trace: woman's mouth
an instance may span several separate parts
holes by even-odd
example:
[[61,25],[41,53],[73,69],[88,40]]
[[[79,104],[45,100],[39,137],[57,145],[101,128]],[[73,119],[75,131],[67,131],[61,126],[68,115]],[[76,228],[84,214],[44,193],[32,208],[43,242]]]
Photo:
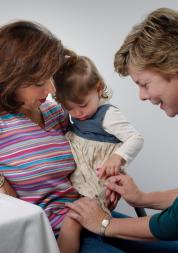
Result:
[[44,103],[46,100],[46,98],[42,98],[44,99],[39,99],[40,103]]
[[160,109],[164,110],[162,109],[165,109],[163,107],[163,103],[161,101],[160,105]]

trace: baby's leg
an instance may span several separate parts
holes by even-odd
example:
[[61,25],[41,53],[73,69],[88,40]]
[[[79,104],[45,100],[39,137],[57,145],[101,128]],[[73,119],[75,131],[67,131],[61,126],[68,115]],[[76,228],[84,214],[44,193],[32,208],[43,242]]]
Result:
[[60,253],[78,253],[80,248],[80,239],[81,225],[74,220],[67,216],[66,216],[63,221],[59,236],[57,240],[60,251]]

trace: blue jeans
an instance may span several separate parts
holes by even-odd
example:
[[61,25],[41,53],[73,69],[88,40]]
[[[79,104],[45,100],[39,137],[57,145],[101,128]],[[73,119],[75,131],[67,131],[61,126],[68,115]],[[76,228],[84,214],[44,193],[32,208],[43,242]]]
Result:
[[116,253],[123,253],[126,251],[123,251],[116,246],[112,246],[112,243],[105,241],[102,237],[85,230],[84,230],[81,237],[81,244],[80,253]]
[[[80,253],[96,253],[100,252],[105,253],[178,253],[178,241],[166,242],[168,241],[159,241],[153,242],[137,241],[125,240],[117,238],[103,238],[88,231],[84,230],[81,237],[81,246]],[[124,215],[119,213],[113,212],[113,217],[120,218],[125,218],[128,217]]]

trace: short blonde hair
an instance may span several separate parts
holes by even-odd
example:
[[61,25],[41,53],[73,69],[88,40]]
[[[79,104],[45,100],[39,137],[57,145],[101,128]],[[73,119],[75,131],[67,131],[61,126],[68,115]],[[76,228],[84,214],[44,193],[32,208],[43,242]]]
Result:
[[133,27],[131,31],[126,38],[121,47],[116,53],[114,63],[115,69],[121,76],[125,76],[129,75],[128,70],[129,65],[130,65],[139,70],[147,69],[151,69],[159,72],[166,76],[175,75],[178,71],[178,12],[174,10],[167,8],[159,8],[151,13],[139,24]]

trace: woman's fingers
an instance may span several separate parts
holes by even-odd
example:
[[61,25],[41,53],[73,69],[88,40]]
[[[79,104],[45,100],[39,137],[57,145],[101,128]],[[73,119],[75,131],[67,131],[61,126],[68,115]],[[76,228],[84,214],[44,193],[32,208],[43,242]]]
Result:
[[91,199],[86,197],[82,197],[84,198],[81,198],[78,200],[72,203],[71,202],[67,202],[65,205],[77,213],[81,215],[84,211],[85,210],[87,210],[88,206],[92,206],[92,202],[94,202],[98,203],[99,202],[95,199]]
[[103,211],[98,202],[96,199],[92,199],[85,197],[86,198],[82,198],[72,203],[66,203],[66,207],[67,205],[70,209],[71,207],[72,212],[69,212],[68,215],[69,216],[74,219],[82,225],[82,226],[95,233],[100,233],[100,226],[101,222],[104,218],[108,216],[108,214]]
[[86,200],[83,199],[85,198],[82,198],[72,203],[70,202],[65,203],[65,205],[71,209],[72,211],[73,212],[69,212],[67,215],[72,218],[76,220],[80,223],[82,223],[82,214],[85,213],[85,206]]
[[117,183],[111,182],[107,182],[105,183],[106,187],[107,187],[111,190],[119,194],[121,194],[122,190],[122,189]]

